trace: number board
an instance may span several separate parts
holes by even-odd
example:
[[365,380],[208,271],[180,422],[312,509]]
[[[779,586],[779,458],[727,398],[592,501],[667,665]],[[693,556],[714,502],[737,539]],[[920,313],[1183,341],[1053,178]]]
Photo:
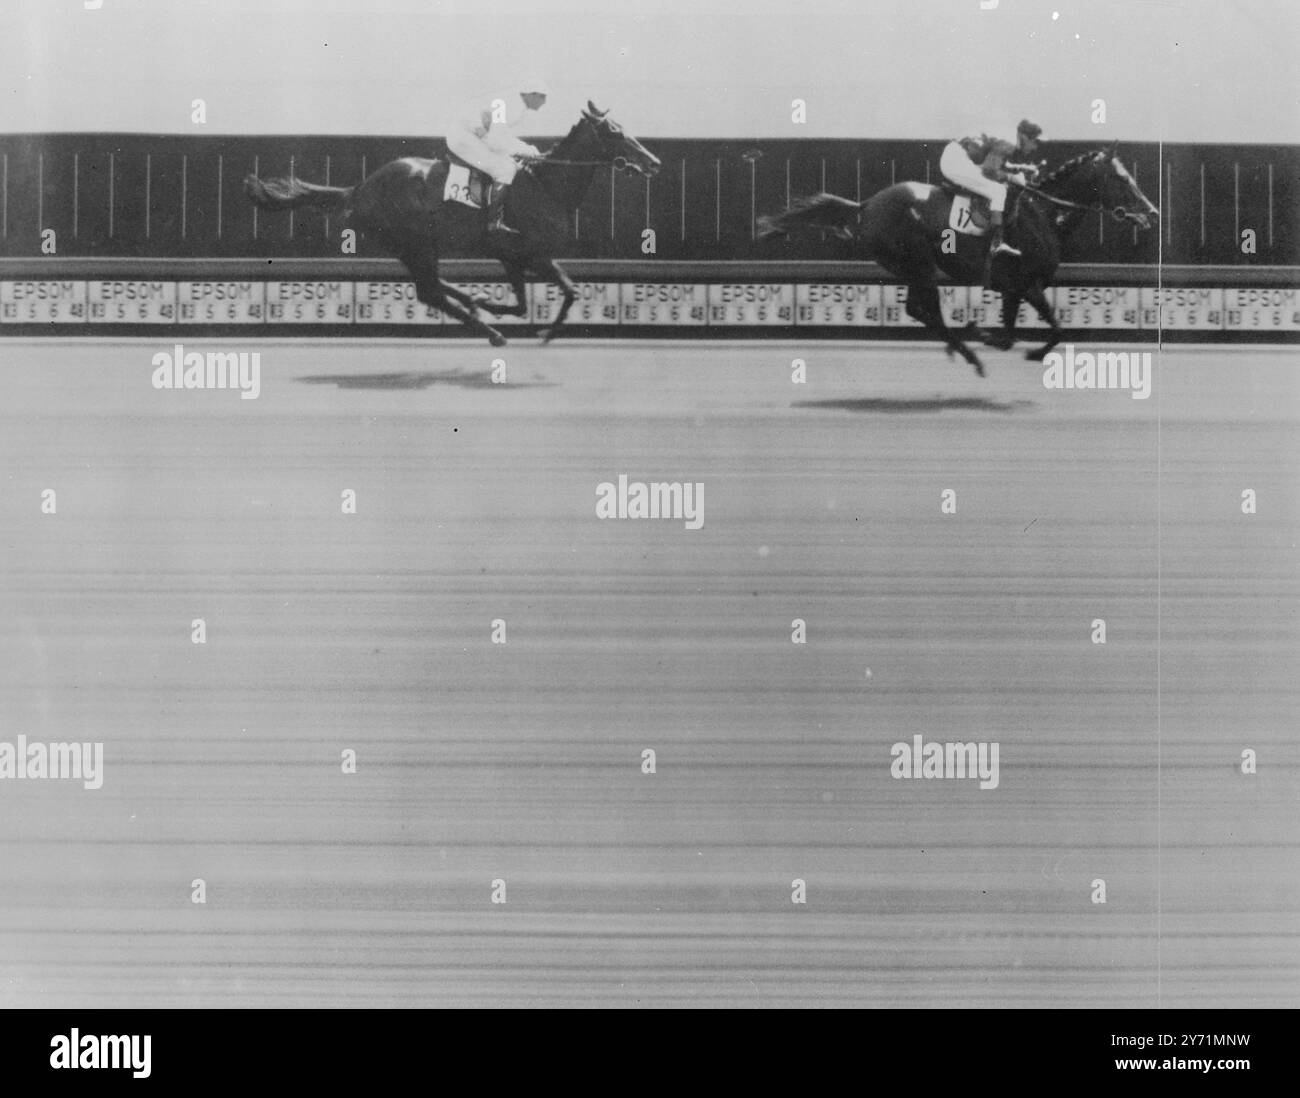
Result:
[[1223,326],[1223,290],[1218,288],[1142,287],[1140,293],[1141,325],[1143,329],[1155,330],[1161,328],[1177,330],[1221,330]]
[[0,323],[80,323],[86,320],[87,287],[84,281],[45,281],[24,280],[0,282]]
[[349,281],[277,281],[266,283],[266,319],[268,323],[320,323],[347,324],[353,320],[353,283]]
[[801,283],[796,286],[796,324],[811,326],[864,326],[879,327],[882,321],[882,292],[879,284],[861,284]]
[[[619,323],[619,285],[615,283],[597,283],[584,282],[575,284],[578,295],[566,318],[566,323],[596,325],[610,325]],[[532,321],[536,324],[549,324],[554,320],[563,297],[560,288],[550,283],[531,285]]]
[[1293,288],[1229,288],[1224,291],[1225,329],[1236,331],[1300,330],[1300,306],[1297,302],[1297,291]]
[[175,282],[122,280],[92,281],[88,283],[87,320],[92,323],[131,323],[174,324],[176,320],[176,286]]
[[179,282],[177,289],[177,314],[179,323],[261,323],[265,317],[265,284],[259,281],[238,282],[234,281]]
[[728,284],[708,285],[708,323],[712,326],[788,326],[794,323],[794,287],[789,284]]
[[1137,287],[1092,287],[1058,286],[1049,291],[1060,326],[1067,328],[1113,329],[1137,329],[1139,325],[1139,296]]
[[708,308],[708,286],[699,284],[647,283],[623,283],[620,292],[620,323],[630,325],[698,326],[706,324]]
[[356,283],[354,291],[354,315],[356,324],[428,324],[437,325],[442,323],[442,316],[437,310],[418,301],[414,283],[407,281],[386,281],[378,282],[367,281]]

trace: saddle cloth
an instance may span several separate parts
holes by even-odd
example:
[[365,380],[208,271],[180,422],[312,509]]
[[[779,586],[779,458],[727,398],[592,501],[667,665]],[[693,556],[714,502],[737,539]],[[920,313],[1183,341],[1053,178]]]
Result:
[[483,209],[487,202],[491,179],[485,174],[467,164],[454,154],[447,152],[447,173],[442,195],[444,202],[456,202],[474,209]]
[[949,215],[949,227],[960,233],[976,236],[986,235],[989,225],[990,214],[988,201],[984,198],[948,184],[944,188],[952,197]]

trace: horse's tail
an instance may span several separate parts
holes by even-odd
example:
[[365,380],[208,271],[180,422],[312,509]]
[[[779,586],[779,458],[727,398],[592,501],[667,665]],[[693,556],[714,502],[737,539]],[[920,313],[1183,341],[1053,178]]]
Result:
[[336,209],[347,206],[351,200],[354,188],[345,188],[312,184],[293,178],[277,178],[263,179],[251,174],[244,178],[244,190],[249,199],[260,208],[268,210],[287,210],[308,206]]
[[764,216],[759,219],[757,235],[761,238],[788,233],[793,229],[829,230],[844,234],[855,224],[862,209],[862,204],[828,193],[820,193],[810,197],[798,199],[789,209],[779,214]]

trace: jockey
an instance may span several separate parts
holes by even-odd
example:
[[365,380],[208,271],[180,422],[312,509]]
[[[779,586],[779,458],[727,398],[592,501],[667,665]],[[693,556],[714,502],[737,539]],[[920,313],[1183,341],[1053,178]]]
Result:
[[1021,255],[1020,251],[1003,241],[1003,214],[1007,197],[1006,179],[1024,187],[1026,183],[1026,172],[1036,172],[1038,167],[1030,161],[1038,147],[1042,127],[1028,120],[1022,120],[1017,128],[1015,144],[984,133],[978,138],[967,137],[949,142],[942,153],[939,165],[942,174],[954,183],[987,198],[990,202],[991,218],[989,257],[999,254]]
[[540,150],[521,140],[509,131],[521,122],[527,112],[541,110],[549,93],[545,81],[529,77],[508,92],[481,98],[460,111],[452,121],[446,139],[448,149],[467,163],[489,175],[493,181],[488,203],[489,231],[512,233],[517,231],[503,223],[505,195],[519,168],[514,157],[538,157]]

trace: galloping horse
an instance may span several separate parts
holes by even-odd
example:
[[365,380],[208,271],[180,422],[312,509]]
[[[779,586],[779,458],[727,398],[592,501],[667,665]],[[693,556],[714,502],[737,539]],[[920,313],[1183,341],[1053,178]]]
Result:
[[[409,157],[388,162],[352,188],[321,186],[294,179],[246,177],[243,188],[252,202],[264,210],[286,210],[307,206],[349,210],[351,225],[377,238],[384,248],[403,263],[414,280],[418,301],[438,308],[490,340],[493,346],[505,346],[505,336],[475,315],[479,308],[496,315],[526,315],[525,276],[530,271],[560,286],[564,298],[554,322],[543,333],[544,342],[555,337],[577,296],[575,285],[552,259],[571,239],[575,212],[584,200],[598,166],[610,166],[652,176],[661,162],[590,101],[579,121],[552,150],[521,169],[507,196],[506,212],[516,234],[486,233],[485,210],[443,199],[450,161]],[[502,263],[516,299],[515,305],[498,305],[465,293],[439,276],[440,257],[449,249],[465,253],[481,244],[483,253]]]
[[[761,237],[787,233],[793,229],[825,230],[855,242],[858,259],[873,260],[908,285],[906,311],[944,342],[950,356],[955,350],[984,377],[981,359],[943,322],[935,268],[962,284],[979,285],[983,278],[987,238],[960,231],[952,223],[953,202],[967,197],[946,187],[907,181],[889,187],[860,203],[826,193],[799,200],[789,210],[760,220]],[[1045,294],[1061,261],[1062,245],[1088,211],[1107,210],[1119,221],[1130,220],[1147,230],[1160,215],[1116,155],[1115,145],[1068,160],[1033,187],[1015,188],[1007,219],[1006,239],[1023,253],[995,257],[989,285],[1002,294],[1003,333],[989,337],[987,343],[1004,350],[1014,345],[1016,317],[1022,300],[1032,305],[1052,329],[1048,342],[1025,356],[1038,361],[1060,341],[1060,328]],[[956,219],[964,231],[967,219]]]

